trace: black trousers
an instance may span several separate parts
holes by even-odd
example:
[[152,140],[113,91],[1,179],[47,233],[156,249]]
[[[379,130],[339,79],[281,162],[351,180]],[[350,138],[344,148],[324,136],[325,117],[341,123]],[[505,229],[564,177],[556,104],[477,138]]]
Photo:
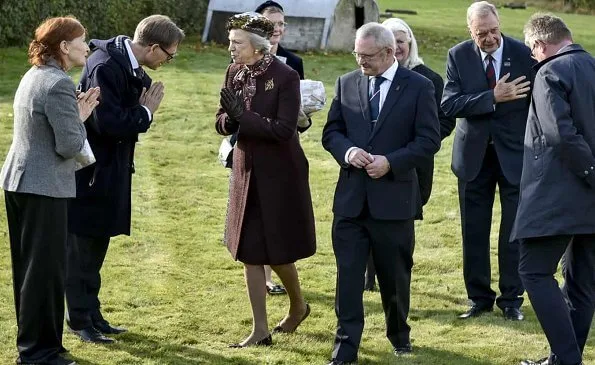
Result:
[[64,313],[64,288],[66,257],[67,219],[67,199],[30,194],[5,191],[5,201],[10,239],[15,307],[18,328],[17,339],[17,346],[21,363],[43,363],[56,357],[62,348],[62,340]]
[[332,358],[341,361],[353,361],[357,359],[358,350],[364,325],[363,293],[366,264],[370,251],[374,260],[387,328],[387,337],[394,347],[402,347],[410,343],[410,328],[407,322],[410,303],[410,291],[411,271],[413,264],[414,238],[414,219],[399,221],[384,221],[372,219],[366,211],[359,218],[348,218],[335,215],[332,232],[333,247],[337,265],[337,273],[335,307],[338,323]]
[[100,310],[100,302],[98,297],[101,286],[101,278],[100,271],[104,261],[109,244],[110,237],[100,237],[102,238],[80,236],[70,233],[68,234],[68,259],[66,285],[67,317],[67,322],[70,328],[77,330],[91,327],[93,324],[103,320]]
[[[522,240],[520,247],[520,274],[535,312],[548,340],[552,353],[551,357],[556,356],[562,365],[575,365],[581,362],[582,355],[591,325],[595,307],[595,235],[577,235],[573,236],[556,236],[526,239]],[[554,277],[558,264],[563,257],[562,273],[565,281],[561,289]]]
[[[458,185],[463,244],[463,274],[468,298],[475,304],[482,307],[492,307],[495,301],[499,308],[512,307],[519,308],[523,301],[522,295],[524,290],[518,272],[519,255],[518,248],[518,242],[509,242],[511,230],[515,219],[519,196],[519,186],[511,183],[507,180],[503,173],[493,145],[489,143],[481,170],[475,179],[469,182],[460,180]],[[501,206],[501,219],[499,231],[498,248],[499,285],[501,295],[496,300],[496,292],[491,289],[490,246],[490,234],[492,219],[492,213],[496,186],[498,186]]]

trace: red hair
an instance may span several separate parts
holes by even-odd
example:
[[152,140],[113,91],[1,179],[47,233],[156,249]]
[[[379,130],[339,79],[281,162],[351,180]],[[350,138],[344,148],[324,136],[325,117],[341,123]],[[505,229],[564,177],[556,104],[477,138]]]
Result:
[[60,50],[60,43],[63,41],[71,41],[76,38],[86,34],[86,30],[78,20],[72,16],[49,18],[36,28],[34,40],[30,43],[28,53],[29,63],[39,66],[45,64],[52,58],[63,66]]

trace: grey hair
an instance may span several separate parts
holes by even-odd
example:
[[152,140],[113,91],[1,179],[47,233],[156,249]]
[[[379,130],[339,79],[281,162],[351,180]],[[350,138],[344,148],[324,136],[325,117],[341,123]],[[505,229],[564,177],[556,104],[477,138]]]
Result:
[[416,39],[411,29],[405,21],[399,18],[391,18],[384,21],[382,25],[388,28],[392,32],[395,37],[395,43],[396,41],[396,32],[402,32],[406,34],[407,40],[409,44],[409,53],[407,58],[400,63],[406,68],[411,69],[421,64],[424,64],[423,59],[419,57],[418,48],[417,44]]
[[251,32],[247,32],[249,36],[249,39],[251,44],[255,49],[257,51],[265,55],[270,54],[271,46],[272,48],[270,41],[266,38],[259,35]]
[[486,1],[475,2],[470,5],[467,11],[467,24],[469,28],[473,20],[477,18],[483,18],[491,14],[495,15],[498,20],[499,18],[498,11],[494,5]]
[[376,45],[385,48],[390,48],[395,51],[395,41],[394,36],[390,30],[384,26],[379,23],[375,22],[369,22],[360,27],[356,32],[356,39],[362,39],[370,37],[374,38]]
[[525,37],[525,41],[526,45],[532,48],[535,42],[539,40],[547,44],[557,44],[565,40],[572,40],[572,34],[570,30],[566,25],[561,18],[549,13],[536,13],[530,17],[523,30]]
[[183,30],[178,27],[170,18],[164,15],[151,15],[141,20],[137,26],[134,35],[134,41],[144,46],[147,46],[153,44],[158,44],[166,48],[174,45],[178,45],[185,37]]

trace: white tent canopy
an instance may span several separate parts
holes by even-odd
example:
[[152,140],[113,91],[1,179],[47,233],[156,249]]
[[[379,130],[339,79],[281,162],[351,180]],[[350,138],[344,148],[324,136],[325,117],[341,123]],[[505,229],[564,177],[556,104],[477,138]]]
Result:
[[[275,0],[283,7],[286,19],[288,23],[282,43],[286,47],[290,49],[304,50],[317,48],[339,50],[352,50],[355,31],[362,24],[372,21],[378,21],[379,11],[375,0]],[[265,0],[210,0],[207,12],[207,16],[202,37],[203,42],[212,41],[223,43],[227,43],[227,33],[225,29],[226,20],[234,14],[253,10]]]

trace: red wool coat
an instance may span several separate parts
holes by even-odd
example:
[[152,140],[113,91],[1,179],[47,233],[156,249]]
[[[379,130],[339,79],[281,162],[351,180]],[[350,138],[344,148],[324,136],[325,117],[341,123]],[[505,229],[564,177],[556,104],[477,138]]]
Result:
[[[300,145],[296,130],[300,101],[300,84],[298,74],[275,58],[265,72],[256,78],[256,92],[251,103],[251,110],[245,111],[239,122],[238,141],[234,148],[232,174],[230,181],[229,202],[226,226],[226,244],[234,259],[250,264],[286,264],[313,255],[316,251],[314,218],[308,179],[308,162]],[[243,65],[232,64],[228,67],[224,86],[233,90],[232,80]],[[219,108],[216,123],[223,124],[228,117],[224,110]]]

